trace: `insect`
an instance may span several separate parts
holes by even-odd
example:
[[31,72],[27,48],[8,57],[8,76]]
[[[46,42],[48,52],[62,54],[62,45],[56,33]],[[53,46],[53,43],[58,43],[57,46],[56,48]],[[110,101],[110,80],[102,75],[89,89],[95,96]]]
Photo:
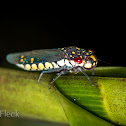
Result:
[[92,50],[87,50],[73,46],[69,47],[54,49],[48,49],[36,50],[25,52],[8,54],[6,58],[8,62],[14,64],[19,67],[25,70],[30,71],[42,71],[39,77],[37,82],[39,83],[40,79],[44,73],[59,72],[55,78],[51,81],[49,88],[50,90],[52,83],[62,75],[67,73],[68,72],[72,72],[76,74],[80,71],[83,73],[90,82],[92,86],[94,86],[88,75],[83,71],[85,70],[89,70],[93,69],[93,75],[94,73],[94,69],[97,65],[98,61],[97,58]]

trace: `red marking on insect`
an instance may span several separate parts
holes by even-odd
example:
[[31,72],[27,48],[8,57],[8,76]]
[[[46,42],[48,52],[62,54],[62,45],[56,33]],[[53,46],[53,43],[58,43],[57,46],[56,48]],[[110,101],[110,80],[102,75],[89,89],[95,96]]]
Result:
[[90,49],[88,50],[94,53],[94,51]]
[[78,63],[79,64],[83,63],[82,62],[82,59],[80,57],[76,57],[75,59],[74,57],[74,62]]

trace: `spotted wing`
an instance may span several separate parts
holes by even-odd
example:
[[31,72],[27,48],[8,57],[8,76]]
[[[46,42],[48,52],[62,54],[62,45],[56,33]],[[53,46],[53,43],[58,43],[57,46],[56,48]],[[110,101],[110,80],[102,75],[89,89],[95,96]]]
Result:
[[64,58],[64,56],[63,51],[62,51],[59,49],[44,49],[42,50],[36,50],[25,52],[20,53],[16,53],[8,54],[6,58],[9,63],[16,64],[29,64],[33,63],[37,64],[38,63],[42,63],[49,62],[58,61]]

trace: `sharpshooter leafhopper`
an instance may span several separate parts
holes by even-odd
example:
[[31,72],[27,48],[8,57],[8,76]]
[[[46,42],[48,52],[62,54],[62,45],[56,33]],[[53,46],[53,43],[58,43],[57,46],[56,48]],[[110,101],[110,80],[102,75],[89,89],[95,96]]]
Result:
[[50,49],[36,50],[25,52],[20,53],[16,53],[8,54],[6,58],[8,62],[16,65],[21,68],[25,70],[32,71],[42,71],[39,77],[38,82],[39,83],[41,76],[42,78],[43,73],[59,72],[55,79],[53,79],[51,83],[49,88],[50,88],[53,82],[63,74],[65,74],[68,72],[72,72],[77,73],[80,71],[84,74],[91,83],[92,87],[93,86],[92,82],[88,76],[83,70],[87,69],[88,70],[94,69],[96,66],[98,62],[97,58],[96,57],[93,52],[94,51],[88,50],[83,49],[73,46],[69,47],[54,49]]

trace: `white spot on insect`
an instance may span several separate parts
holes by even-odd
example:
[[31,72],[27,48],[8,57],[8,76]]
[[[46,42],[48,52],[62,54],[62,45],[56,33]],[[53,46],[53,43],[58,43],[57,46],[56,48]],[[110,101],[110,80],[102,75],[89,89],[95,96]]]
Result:
[[53,68],[52,64],[48,62],[45,63],[45,68],[48,69],[50,68],[51,70]]
[[28,64],[26,64],[25,67],[26,70],[30,70],[31,68],[32,67]]
[[69,60],[65,59],[65,65],[71,67],[73,66],[69,63],[71,63]]
[[83,66],[84,65],[83,62],[79,64],[77,65],[79,66]]
[[58,61],[57,62],[58,65],[63,66],[65,65],[64,60],[63,58],[62,60]]
[[92,67],[92,63],[87,61],[84,65],[85,68],[91,68]]
[[32,69],[35,70],[37,69],[37,65],[36,64],[32,64]]
[[73,61],[75,60],[72,60],[70,61],[73,66],[75,66],[77,64]]
[[15,64],[19,67],[22,68],[24,68],[24,65],[22,64]]
[[44,69],[44,65],[41,63],[39,63],[38,66],[39,69],[42,70]]
[[54,67],[55,68],[59,68],[59,66],[54,62],[52,62],[52,63]]

